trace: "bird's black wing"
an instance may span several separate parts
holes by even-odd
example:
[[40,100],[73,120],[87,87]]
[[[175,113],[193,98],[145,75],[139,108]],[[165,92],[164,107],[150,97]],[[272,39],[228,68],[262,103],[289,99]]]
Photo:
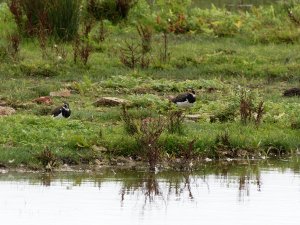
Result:
[[52,115],[55,117],[59,115],[62,111],[62,107],[60,106],[56,108],[51,112],[51,116]]
[[188,93],[183,93],[181,94],[180,94],[174,98],[172,100],[173,103],[181,102],[185,102],[187,99]]

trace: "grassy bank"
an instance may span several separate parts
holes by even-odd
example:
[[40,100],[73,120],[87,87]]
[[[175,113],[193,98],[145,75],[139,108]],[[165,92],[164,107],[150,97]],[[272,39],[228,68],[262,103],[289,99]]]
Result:
[[[196,114],[200,116],[197,122],[185,119],[179,133],[170,133],[166,128],[158,139],[162,158],[170,160],[182,157],[182,152],[194,140],[192,150],[195,154],[195,158],[244,158],[293,153],[297,151],[300,141],[299,130],[291,125],[299,123],[299,97],[286,98],[282,96],[283,90],[298,85],[297,79],[272,81],[265,78],[246,78],[242,76],[225,76],[221,74],[207,78],[195,73],[192,80],[182,72],[179,78],[159,78],[160,69],[154,76],[146,75],[144,71],[129,72],[108,78],[83,76],[74,73],[71,81],[61,75],[51,78],[29,78],[20,74],[18,79],[2,74],[4,82],[1,83],[1,98],[5,105],[14,107],[17,111],[14,115],[0,118],[1,164],[7,166],[16,166],[23,164],[34,168],[42,166],[41,159],[46,149],[50,150],[57,164],[93,164],[98,160],[105,164],[109,164],[121,156],[147,160],[137,138],[138,134],[131,135],[126,131],[123,119],[121,106],[105,107],[96,107],[92,104],[101,96],[112,96],[119,97],[132,101],[132,106],[127,110],[130,116],[138,125],[143,118],[152,117],[156,118],[160,115],[167,118],[170,108],[166,95],[175,95],[191,86],[197,91],[198,99],[194,107],[185,114]],[[239,85],[253,94],[255,102],[264,101],[265,112],[261,123],[257,126],[253,120],[243,125],[240,116],[240,89]],[[54,106],[65,100],[69,101],[72,111],[71,119],[61,120],[52,119],[49,115]],[[40,96],[49,95],[49,91],[58,91],[66,88],[72,91],[71,97],[53,97],[54,105],[35,104],[32,100]],[[227,136],[227,140],[222,141],[219,137]]]
[[[271,37],[266,32],[266,38],[254,39],[250,33],[262,35],[262,24],[250,32],[244,24],[245,30],[235,30],[231,35],[217,35],[218,26],[210,26],[211,31],[201,32],[190,30],[184,33],[167,32],[167,49],[163,32],[153,32],[150,52],[146,56],[146,65],[137,60],[142,57],[141,50],[133,53],[137,64],[133,70],[124,61],[124,49],[142,41],[132,21],[132,14],[128,21],[117,25],[105,21],[105,39],[100,41],[95,38],[101,23],[97,21],[88,36],[91,51],[86,63],[79,58],[74,62],[76,42],[62,42],[50,37],[46,39],[46,45],[42,46],[41,37],[22,37],[17,52],[9,48],[9,43],[2,42],[6,50],[1,56],[0,73],[0,102],[2,106],[8,106],[16,109],[16,114],[0,117],[0,164],[5,167],[25,165],[32,168],[54,167],[64,164],[90,164],[103,165],[121,163],[129,158],[139,161],[178,162],[185,164],[198,159],[259,158],[297,153],[300,143],[299,129],[300,125],[299,110],[299,97],[283,98],[283,90],[299,86],[300,68],[298,53],[300,46],[297,38],[290,41],[283,40],[281,34],[274,34],[276,38]],[[197,93],[197,103],[184,115],[198,115],[196,122],[180,114],[172,114],[176,109],[169,104],[168,97],[183,92],[192,87]],[[296,37],[298,27],[290,21],[288,14],[275,7],[269,29],[288,24],[293,32],[285,34]],[[125,116],[121,106],[104,106],[96,107],[93,103],[99,98],[105,96],[117,97],[131,101]],[[64,120],[57,120],[50,117],[51,110],[63,101],[68,101],[72,111],[71,118]],[[56,92],[67,89],[72,94],[67,97],[51,97],[53,105],[38,104],[32,101],[41,96],[49,96],[50,92]],[[223,9],[210,9],[197,14],[201,18],[219,14],[218,20],[224,22]],[[248,100],[251,113],[244,119],[242,114],[242,100]],[[261,118],[257,118],[258,106],[263,103]],[[233,16],[241,16],[245,25],[247,20],[241,12],[236,12]],[[159,128],[163,130],[155,139],[152,132]],[[179,123],[172,128],[169,122],[173,119],[178,119]],[[264,9],[256,9],[249,17],[262,13]],[[145,118],[154,118],[150,125],[145,122]],[[282,24],[274,23],[284,17]],[[163,125],[155,124],[160,119]],[[187,14],[189,19],[196,15]],[[145,147],[147,143],[154,147]],[[164,49],[167,53],[164,59]]]

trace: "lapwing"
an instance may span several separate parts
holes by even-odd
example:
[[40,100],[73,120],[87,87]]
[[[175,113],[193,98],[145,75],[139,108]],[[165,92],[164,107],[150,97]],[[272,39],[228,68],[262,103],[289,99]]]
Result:
[[71,111],[68,103],[67,102],[63,102],[65,103],[61,106],[59,106],[52,111],[51,115],[55,118],[66,118],[70,117],[71,113]]
[[170,100],[174,103],[179,107],[186,108],[193,106],[193,105],[196,101],[196,95],[194,90],[191,90],[184,93],[179,94],[179,95],[172,99]]

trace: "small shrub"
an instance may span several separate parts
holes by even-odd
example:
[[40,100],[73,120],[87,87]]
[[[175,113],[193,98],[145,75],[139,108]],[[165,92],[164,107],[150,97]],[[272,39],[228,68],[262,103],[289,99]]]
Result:
[[87,65],[88,60],[91,54],[93,49],[92,48],[91,44],[90,44],[88,39],[84,38],[77,37],[74,42],[73,49],[73,60],[75,64],[77,63],[78,59],[78,57],[83,64],[83,65]]
[[77,91],[78,92],[82,95],[83,95],[95,89],[93,89],[93,84],[90,78],[86,75],[84,75],[83,78],[84,79],[80,82],[74,82],[72,86],[72,89]]
[[126,105],[122,105],[122,110],[121,119],[122,119],[124,123],[124,127],[126,132],[131,135],[138,133],[139,130],[136,122],[134,118],[128,113],[128,109],[127,109]]
[[263,115],[264,114],[265,114],[264,102],[262,101],[261,100],[256,108],[256,111],[255,124],[258,126],[261,122]]
[[23,13],[21,5],[21,0],[11,0],[9,3],[9,8],[12,14],[14,15],[15,21],[18,27],[20,32],[24,31],[23,30],[24,25],[23,22]]
[[140,24],[136,26],[138,33],[141,39],[142,53],[145,54],[149,52],[150,52],[151,48],[151,44],[152,36],[153,32],[151,27],[149,26],[147,26]]
[[170,53],[168,49],[169,49],[168,34],[166,31],[164,32],[163,33],[163,46],[161,51],[160,52],[160,62],[162,63],[166,63],[170,61]]
[[169,26],[169,31],[175,33],[175,34],[186,33],[189,31],[189,27],[186,19],[186,15],[182,13],[179,13],[177,16],[176,20],[171,22]]
[[140,46],[137,44],[132,43],[134,42],[128,43],[130,42],[125,41],[125,47],[121,48],[120,51],[120,61],[126,66],[134,70],[140,63],[141,57]]
[[156,166],[160,157],[162,149],[161,148],[158,141],[161,135],[165,128],[166,124],[164,120],[160,117],[158,118],[148,118],[141,120],[141,124],[139,129],[140,131],[138,135],[136,135],[136,139],[139,146],[141,147],[142,151],[143,157],[146,158],[149,164],[149,168],[151,171],[155,171]]
[[15,34],[9,36],[8,38],[9,40],[8,53],[13,59],[14,60],[16,61],[18,58],[18,57],[20,50],[20,46],[21,38],[19,34],[15,33]]
[[102,19],[100,22],[100,25],[98,29],[98,35],[94,38],[99,41],[97,42],[99,43],[104,41],[106,37],[108,32],[107,31],[104,25],[104,21]]

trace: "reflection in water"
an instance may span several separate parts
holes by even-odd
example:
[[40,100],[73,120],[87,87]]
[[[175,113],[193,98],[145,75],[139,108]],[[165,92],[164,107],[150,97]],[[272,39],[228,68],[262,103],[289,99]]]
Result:
[[52,176],[51,173],[43,173],[40,178],[41,180],[41,184],[45,186],[50,186],[51,184],[51,180]]
[[[126,195],[138,195],[142,193],[144,197],[144,208],[147,203],[152,203],[157,199],[165,201],[170,199],[174,195],[179,200],[181,196],[188,192],[188,199],[193,200],[194,198],[191,186],[191,175],[188,173],[180,174],[179,176],[171,177],[163,182],[158,179],[156,173],[145,173],[141,178],[124,181],[121,190],[121,201],[123,206]],[[163,190],[168,190],[165,195]]]
[[[155,174],[142,171],[115,170],[115,173],[110,170],[93,173],[52,173],[47,174],[33,173],[16,173],[0,174],[0,214],[3,224],[13,224],[31,225],[40,224],[47,225],[60,223],[76,225],[99,223],[112,225],[117,224],[127,225],[144,224],[199,224],[199,220],[203,224],[238,224],[257,224],[257,220],[263,224],[299,224],[300,220],[297,211],[300,206],[300,186],[299,163],[297,160],[293,162],[278,162],[275,167],[274,162],[252,162],[253,165],[221,162],[206,164],[191,172],[184,172],[166,171]],[[274,215],[274,211],[279,211],[282,213]]]
[[[121,192],[121,202],[123,206],[127,196],[137,195],[139,199],[141,193],[144,198],[144,202],[143,209],[147,203],[154,203],[156,199],[158,201],[168,201],[174,196],[178,201],[182,198],[191,200],[191,201],[195,200],[194,193],[196,191],[205,191],[209,194],[210,188],[209,182],[213,176],[202,171],[197,173],[186,172],[182,173],[167,173],[167,177],[162,178],[162,174],[148,173],[144,173],[136,179],[125,179],[122,183]],[[226,184],[226,188],[232,188],[232,186],[237,186],[238,196],[239,201],[243,201],[245,197],[250,197],[250,190],[252,186],[256,186],[256,190],[260,193],[262,184],[261,180],[260,171],[257,167],[246,167],[238,171],[237,175],[233,175],[230,169],[232,167],[222,167],[222,169],[217,172],[214,179],[218,179],[222,183]]]
[[148,173],[144,174],[142,178],[136,180],[134,179],[126,181],[123,182],[123,185],[121,189],[121,202],[123,207],[125,199],[125,195],[133,195],[136,193],[142,193],[144,197],[144,202],[143,207],[144,209],[147,203],[147,202],[151,203],[155,201],[155,197],[163,197],[163,195],[161,191],[160,190],[159,184],[155,176],[155,173],[151,172],[152,173]]

